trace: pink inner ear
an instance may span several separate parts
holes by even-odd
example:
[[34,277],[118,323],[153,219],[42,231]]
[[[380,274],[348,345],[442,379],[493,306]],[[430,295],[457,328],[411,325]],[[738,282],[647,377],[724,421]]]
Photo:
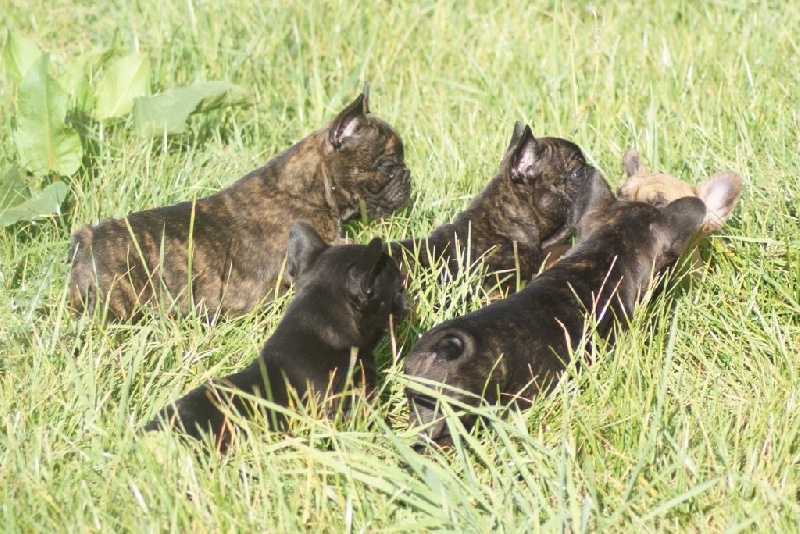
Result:
[[339,127],[338,136],[339,139],[343,139],[352,136],[355,132],[358,126],[358,117],[354,117],[345,120]]
[[534,148],[534,142],[527,142],[520,150],[516,161],[514,167],[516,171],[523,173],[533,165],[535,161]]
[[742,184],[741,178],[734,172],[717,173],[696,186],[697,196],[703,200],[707,207],[706,224],[712,231],[721,228],[739,200]]

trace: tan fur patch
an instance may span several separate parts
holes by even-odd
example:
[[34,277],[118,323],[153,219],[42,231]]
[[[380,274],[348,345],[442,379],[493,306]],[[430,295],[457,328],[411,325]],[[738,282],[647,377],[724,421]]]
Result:
[[629,149],[622,158],[623,167],[628,177],[618,190],[618,196],[623,200],[645,202],[658,207],[662,207],[680,198],[695,196],[704,201],[708,211],[700,232],[705,233],[722,228],[738,202],[741,194],[742,180],[738,174],[731,171],[718,173],[694,186],[667,173],[649,172],[642,163],[637,150]]

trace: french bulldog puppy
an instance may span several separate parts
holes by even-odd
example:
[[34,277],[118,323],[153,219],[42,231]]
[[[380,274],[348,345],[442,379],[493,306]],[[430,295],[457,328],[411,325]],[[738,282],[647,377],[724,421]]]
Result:
[[[627,176],[626,181],[618,188],[617,195],[621,200],[644,202],[660,208],[680,198],[689,197],[699,197],[707,206],[706,216],[698,234],[700,236],[722,228],[738,202],[741,194],[742,180],[738,174],[731,171],[717,173],[694,186],[666,173],[651,172],[642,164],[640,154],[634,149],[628,149],[623,156],[622,164]],[[569,250],[569,245],[557,244],[547,248],[549,266]],[[690,246],[691,254],[691,267],[697,270],[703,263],[698,249]]]
[[[621,199],[646,202],[660,208],[677,199],[692,196],[702,199],[707,209],[706,216],[695,241],[699,241],[699,237],[713,231],[721,229],[729,217],[739,200],[742,187],[742,179],[737,173],[730,171],[717,173],[694,186],[666,173],[651,172],[642,164],[640,154],[634,149],[630,149],[623,155],[622,164],[628,179],[619,187],[617,194]],[[702,268],[703,261],[698,247],[692,245],[689,249],[691,256],[686,265],[691,275],[683,278],[683,284],[688,287]]]
[[[587,163],[581,149],[570,141],[553,137],[534,138],[529,126],[516,122],[510,143],[497,174],[467,208],[456,216],[453,222],[438,226],[427,238],[406,240],[389,244],[394,256],[429,268],[438,258],[444,260],[451,274],[467,267],[480,257],[484,257],[488,275],[487,284],[495,277],[506,280],[500,286],[506,290],[515,290],[516,282],[514,271],[519,268],[519,280],[528,281],[541,268],[544,258],[543,247],[560,242],[571,232],[570,209],[586,176],[591,174],[596,170]],[[457,254],[457,250],[466,251],[468,246],[472,253],[470,258]]]
[[404,206],[410,198],[410,171],[404,164],[403,140],[387,122],[369,113],[367,85],[363,93],[324,129],[318,130],[231,185],[206,198],[133,213],[122,219],[107,219],[94,226],[83,226],[73,234],[67,260],[72,264],[70,280],[71,307],[78,312],[107,306],[109,319],[125,321],[137,319],[140,305],[159,300],[183,313],[241,315],[274,296],[289,283],[282,270],[290,222],[296,219],[306,219],[327,244],[338,236],[340,222],[358,215],[361,202],[370,216],[383,218]]
[[730,171],[717,173],[694,186],[668,174],[648,171],[641,161],[639,153],[634,149],[628,149],[621,160],[627,176],[626,180],[619,188],[617,194],[620,199],[634,201],[645,202],[660,208],[680,198],[693,196],[702,199],[707,209],[706,216],[700,229],[702,234],[721,229],[738,202],[741,194],[742,180],[738,174]]
[[[706,213],[705,205],[699,198],[681,198],[660,209],[645,203],[615,200],[606,183],[596,180],[584,191],[589,197],[584,204],[587,208],[577,224],[577,243],[560,261],[539,275],[524,290],[474,312],[443,323],[424,334],[406,360],[404,372],[413,377],[420,377],[440,383],[444,397],[475,406],[482,398],[491,403],[514,403],[521,407],[529,406],[535,396],[550,390],[569,363],[571,353],[580,355],[584,347],[580,346],[588,314],[593,314],[599,336],[609,340],[615,323],[625,325],[635,306],[658,274],[674,263],[691,237],[702,226]],[[445,446],[451,443],[450,431],[431,397],[422,394],[412,385],[407,390],[412,425],[427,425],[420,430],[421,442],[432,441]],[[475,421],[466,415],[462,420],[469,427]]]
[[[263,347],[259,356],[245,369],[195,389],[161,411],[159,415],[145,426],[146,431],[162,429],[166,424],[177,427],[187,435],[199,439],[204,432],[213,435],[218,450],[226,451],[236,430],[227,419],[222,405],[246,417],[255,410],[252,403],[237,395],[236,391],[268,399],[281,406],[290,406],[290,399],[314,400],[333,417],[338,406],[347,407],[349,402],[340,398],[352,381],[351,395],[357,392],[371,397],[377,386],[373,350],[386,331],[392,314],[397,321],[408,309],[400,271],[383,249],[383,242],[377,237],[367,245],[327,245],[311,225],[297,220],[291,227],[288,242],[287,269],[295,281],[295,295],[279,325]],[[278,413],[265,414],[271,425],[281,428],[283,419]],[[218,385],[235,392],[219,390]]]

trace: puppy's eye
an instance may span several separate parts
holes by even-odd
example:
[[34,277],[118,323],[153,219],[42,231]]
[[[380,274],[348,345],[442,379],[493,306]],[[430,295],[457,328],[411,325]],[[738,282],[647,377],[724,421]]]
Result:
[[394,161],[386,161],[378,165],[378,170],[385,174],[392,174],[396,171],[400,164]]
[[576,168],[578,169],[573,170],[569,177],[571,180],[575,180],[579,178],[583,173],[583,167]]

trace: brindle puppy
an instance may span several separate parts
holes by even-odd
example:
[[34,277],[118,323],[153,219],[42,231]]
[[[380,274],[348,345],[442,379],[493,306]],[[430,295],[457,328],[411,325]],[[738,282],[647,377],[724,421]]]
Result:
[[[410,239],[390,244],[393,256],[404,257],[429,268],[436,259],[443,259],[452,274],[484,256],[488,274],[505,278],[504,289],[512,291],[515,287],[514,277],[509,275],[518,267],[520,280],[529,280],[541,268],[544,258],[543,247],[563,240],[572,230],[569,218],[570,209],[586,176],[596,171],[587,163],[581,149],[572,142],[558,138],[534,138],[529,126],[517,122],[507,151],[501,163],[499,172],[465,210],[458,214],[453,222],[437,227],[426,239]],[[457,250],[466,251],[468,244],[472,254],[471,258],[457,254]]]
[[[607,186],[591,190],[590,210],[579,221],[577,244],[555,265],[535,278],[524,290],[477,311],[441,324],[423,335],[407,359],[405,367],[406,374],[439,382],[445,396],[475,406],[483,394],[490,403],[513,402],[522,407],[529,406],[536,395],[550,390],[569,362],[570,354],[581,351],[580,343],[587,324],[587,312],[595,316],[599,336],[609,339],[614,322],[624,324],[655,276],[675,261],[690,238],[702,225],[706,212],[703,202],[696,198],[681,198],[661,209],[642,203],[615,200]],[[450,432],[434,401],[410,386],[407,392],[413,425],[430,425],[420,430],[420,437],[444,444],[450,442]],[[475,421],[466,415],[463,420],[468,427]]]
[[[206,385],[197,388],[162,410],[157,418],[147,424],[144,430],[158,430],[165,424],[177,426],[189,436],[199,439],[203,432],[212,434],[219,450],[227,449],[235,431],[220,405],[225,405],[242,415],[252,414],[253,406],[240,396],[216,389],[216,385],[269,399],[278,405],[290,406],[290,388],[299,399],[307,401],[313,396],[332,417],[338,404],[337,396],[346,391],[350,372],[354,390],[371,397],[377,385],[373,349],[387,329],[390,313],[397,320],[405,313],[407,306],[400,272],[386,253],[380,238],[374,238],[368,246],[354,245],[328,246],[310,225],[298,220],[292,225],[288,242],[287,268],[296,281],[296,294],[280,323],[255,360],[243,370]],[[281,429],[283,419],[275,413],[267,414],[268,420]]]
[[404,164],[403,141],[389,124],[369,112],[367,88],[326,127],[315,132],[270,160],[267,164],[207,198],[134,213],[122,219],[108,219],[95,226],[84,226],[76,231],[67,257],[72,265],[70,283],[72,308],[79,312],[93,309],[96,304],[107,306],[110,319],[134,320],[140,305],[156,300],[176,307],[183,315],[193,310],[203,313],[244,314],[288,284],[282,269],[290,221],[303,218],[313,226],[325,242],[332,242],[338,235],[340,221],[356,216],[362,201],[369,215],[381,218],[406,205],[410,194],[409,170]]

